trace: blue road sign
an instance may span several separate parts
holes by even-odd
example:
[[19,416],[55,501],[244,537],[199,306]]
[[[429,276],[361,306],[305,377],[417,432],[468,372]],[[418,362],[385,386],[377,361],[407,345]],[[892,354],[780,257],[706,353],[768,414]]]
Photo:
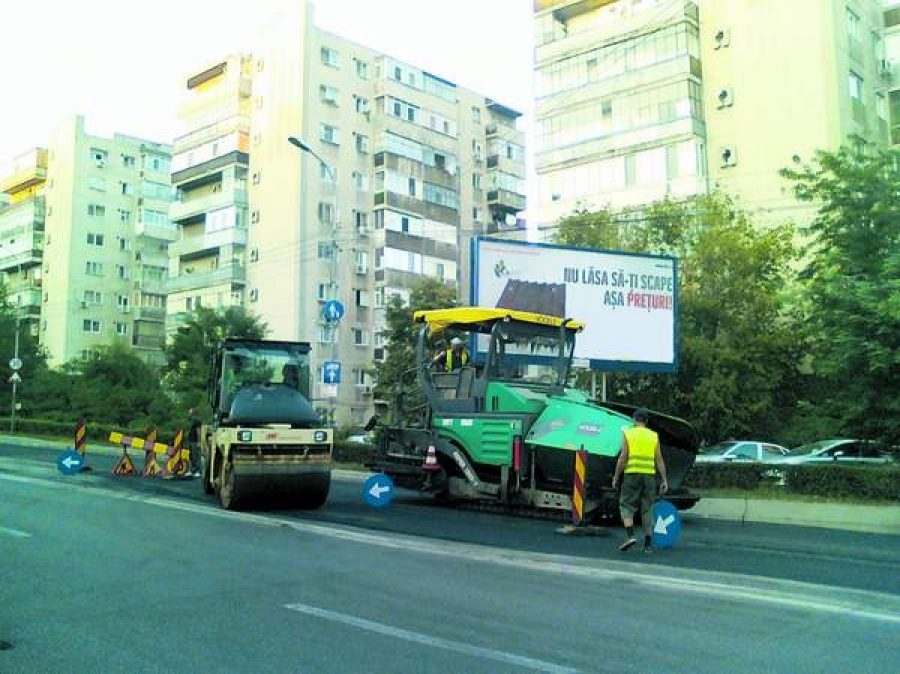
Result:
[[383,507],[389,505],[393,499],[394,491],[394,484],[390,477],[382,473],[370,476],[364,483],[363,496],[367,504],[374,507]]
[[56,462],[59,471],[65,475],[72,475],[78,472],[84,463],[84,457],[73,449],[65,451],[58,457]]
[[344,315],[345,309],[342,303],[337,300],[329,300],[324,304],[323,311],[323,315],[326,320],[334,322],[340,321],[340,320]]
[[328,384],[341,384],[341,376],[342,370],[340,361],[324,361],[322,370],[323,374],[323,383]]
[[671,502],[664,500],[659,500],[652,506],[653,528],[652,540],[655,547],[662,548],[668,548],[673,546],[680,535],[682,523],[678,510]]

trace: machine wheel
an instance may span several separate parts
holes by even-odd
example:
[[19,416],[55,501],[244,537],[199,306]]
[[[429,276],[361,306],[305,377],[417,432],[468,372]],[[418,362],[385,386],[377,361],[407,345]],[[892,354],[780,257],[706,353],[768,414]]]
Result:
[[210,495],[215,492],[215,488],[213,484],[211,470],[211,460],[206,452],[201,452],[201,478],[203,490],[205,494]]
[[326,501],[330,490],[331,474],[329,472],[322,474],[314,474],[303,476],[300,480],[296,488],[296,502],[299,507],[303,509],[316,509],[321,507]]
[[239,500],[238,481],[233,469],[233,463],[229,460],[222,460],[221,464],[218,488],[218,495],[221,506],[227,510],[234,510],[238,508]]

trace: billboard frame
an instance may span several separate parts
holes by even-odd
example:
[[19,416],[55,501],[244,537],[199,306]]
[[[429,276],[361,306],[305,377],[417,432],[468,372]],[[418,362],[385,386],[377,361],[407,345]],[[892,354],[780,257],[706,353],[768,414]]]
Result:
[[[481,243],[496,243],[515,246],[574,251],[641,258],[645,259],[649,258],[670,261],[673,267],[673,306],[672,363],[665,363],[642,361],[624,361],[593,359],[586,359],[591,370],[603,372],[671,373],[678,371],[679,359],[678,347],[679,343],[679,271],[678,258],[674,256],[603,249],[561,244],[553,244],[511,240],[494,237],[472,237],[471,242],[471,259],[469,303],[473,306],[477,304],[479,281],[479,247]],[[571,316],[570,318],[583,321],[585,317]],[[575,358],[576,362],[586,360]]]

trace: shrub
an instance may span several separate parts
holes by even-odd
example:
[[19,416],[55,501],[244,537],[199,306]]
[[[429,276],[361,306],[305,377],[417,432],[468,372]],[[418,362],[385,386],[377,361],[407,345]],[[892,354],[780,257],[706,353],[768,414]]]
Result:
[[695,464],[687,477],[686,486],[700,489],[709,488],[735,488],[752,490],[758,487],[764,475],[769,469],[766,465],[754,463],[724,463],[722,464]]
[[358,443],[353,443],[341,441],[334,442],[333,456],[334,460],[339,463],[346,463],[363,464],[371,460],[375,457],[376,449],[374,445]]
[[786,490],[793,493],[836,497],[900,501],[900,467],[888,466],[807,465],[785,467],[785,484]]

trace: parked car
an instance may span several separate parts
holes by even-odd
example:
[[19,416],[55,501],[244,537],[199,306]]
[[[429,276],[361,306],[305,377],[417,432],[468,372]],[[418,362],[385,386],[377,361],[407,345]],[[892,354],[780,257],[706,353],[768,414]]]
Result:
[[357,434],[349,435],[346,439],[347,443],[360,444],[374,444],[374,438],[370,435],[372,434],[364,433],[361,434]]
[[701,450],[694,462],[699,464],[708,463],[751,462],[771,462],[783,459],[789,455],[790,449],[773,443],[757,441],[740,441],[736,440],[717,443]]
[[788,456],[778,462],[789,464],[843,463],[852,464],[887,464],[893,462],[893,457],[890,453],[871,441],[856,439],[826,439],[804,445],[791,449]]

